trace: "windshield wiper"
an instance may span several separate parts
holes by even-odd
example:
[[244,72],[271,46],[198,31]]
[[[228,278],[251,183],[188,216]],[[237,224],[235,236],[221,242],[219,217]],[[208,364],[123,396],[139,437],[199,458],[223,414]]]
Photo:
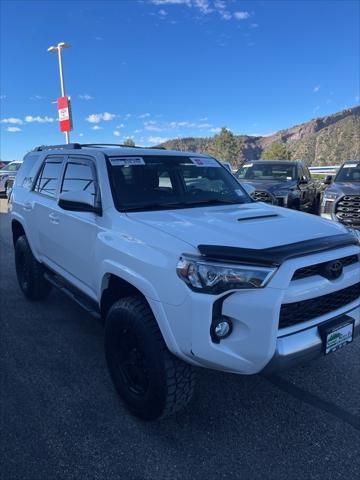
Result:
[[158,202],[154,203],[151,203],[136,205],[125,207],[121,207],[121,210],[125,212],[134,211],[152,210],[156,210],[178,208],[182,208],[183,204],[177,202],[175,203],[163,203]]
[[241,204],[245,202],[240,201],[236,201],[217,199],[208,199],[206,200],[181,202],[163,203],[158,202],[154,203],[150,203],[125,207],[122,207],[121,210],[125,212],[129,212],[149,210],[174,209],[188,208],[193,206],[214,205],[222,205]]
[[188,206],[203,205],[211,205],[209,204],[218,205],[226,205],[239,204],[243,204],[244,202],[239,199],[240,200],[229,200],[221,199],[215,198],[217,199],[209,199],[196,201],[192,201],[184,202],[184,205]]

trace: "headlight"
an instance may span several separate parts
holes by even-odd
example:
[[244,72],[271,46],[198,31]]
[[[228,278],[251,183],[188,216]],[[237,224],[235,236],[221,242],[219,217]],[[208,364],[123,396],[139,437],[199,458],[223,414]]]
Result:
[[323,196],[323,201],[330,200],[330,201],[334,201],[337,197],[337,193],[335,193],[325,192]]
[[199,259],[184,255],[180,259],[177,265],[177,275],[193,290],[199,292],[211,294],[219,294],[231,290],[255,288],[262,288],[267,284],[275,272],[275,268],[245,266],[246,265],[231,265],[207,262]]
[[271,192],[274,193],[272,194],[276,196],[287,197],[289,195],[289,191],[287,190],[278,190]]

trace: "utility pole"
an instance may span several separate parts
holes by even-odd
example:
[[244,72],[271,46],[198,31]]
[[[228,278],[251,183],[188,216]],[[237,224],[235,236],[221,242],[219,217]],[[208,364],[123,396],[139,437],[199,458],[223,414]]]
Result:
[[[63,70],[62,53],[62,48],[69,48],[72,46],[69,44],[64,42],[60,42],[56,46],[52,46],[47,49],[48,52],[54,53],[58,53],[59,69],[60,77],[61,95],[62,99],[67,98],[65,92],[65,87]],[[60,105],[60,101],[58,101],[59,108],[60,124],[63,119],[65,124],[66,121],[66,126],[64,127],[61,126],[61,131],[64,131],[66,139],[66,143],[69,144],[70,142],[70,136],[69,132],[71,129],[71,116],[70,107],[67,100],[66,104],[62,109]]]

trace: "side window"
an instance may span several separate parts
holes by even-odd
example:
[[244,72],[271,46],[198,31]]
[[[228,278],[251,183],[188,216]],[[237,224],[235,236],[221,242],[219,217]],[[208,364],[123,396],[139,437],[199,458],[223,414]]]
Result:
[[72,157],[74,158],[70,158],[66,166],[62,184],[61,188],[61,192],[80,191],[85,191],[91,194],[94,198],[95,203],[96,187],[96,181],[93,170],[89,161],[84,159],[79,159]]
[[57,192],[60,176],[62,168],[63,157],[48,157],[45,161],[39,175],[34,188],[35,192],[51,197],[55,197]]
[[311,180],[311,175],[310,171],[306,165],[305,168],[306,174],[308,179]]
[[37,172],[39,168],[39,155],[29,155],[25,156],[22,165],[15,178],[15,184],[22,187],[27,190],[31,190],[32,185]]

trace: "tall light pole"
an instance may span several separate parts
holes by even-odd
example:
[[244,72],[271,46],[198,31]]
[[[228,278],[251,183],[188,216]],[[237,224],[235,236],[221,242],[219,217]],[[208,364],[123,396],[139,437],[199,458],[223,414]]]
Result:
[[[60,42],[56,46],[52,46],[47,49],[47,51],[53,53],[57,53],[58,55],[59,67],[60,76],[61,94],[62,97],[66,97],[65,92],[64,76],[63,72],[62,55],[62,49],[65,48],[69,48],[72,46],[69,44],[64,42]],[[66,143],[69,144],[70,142],[70,136],[68,131],[65,131]]]

